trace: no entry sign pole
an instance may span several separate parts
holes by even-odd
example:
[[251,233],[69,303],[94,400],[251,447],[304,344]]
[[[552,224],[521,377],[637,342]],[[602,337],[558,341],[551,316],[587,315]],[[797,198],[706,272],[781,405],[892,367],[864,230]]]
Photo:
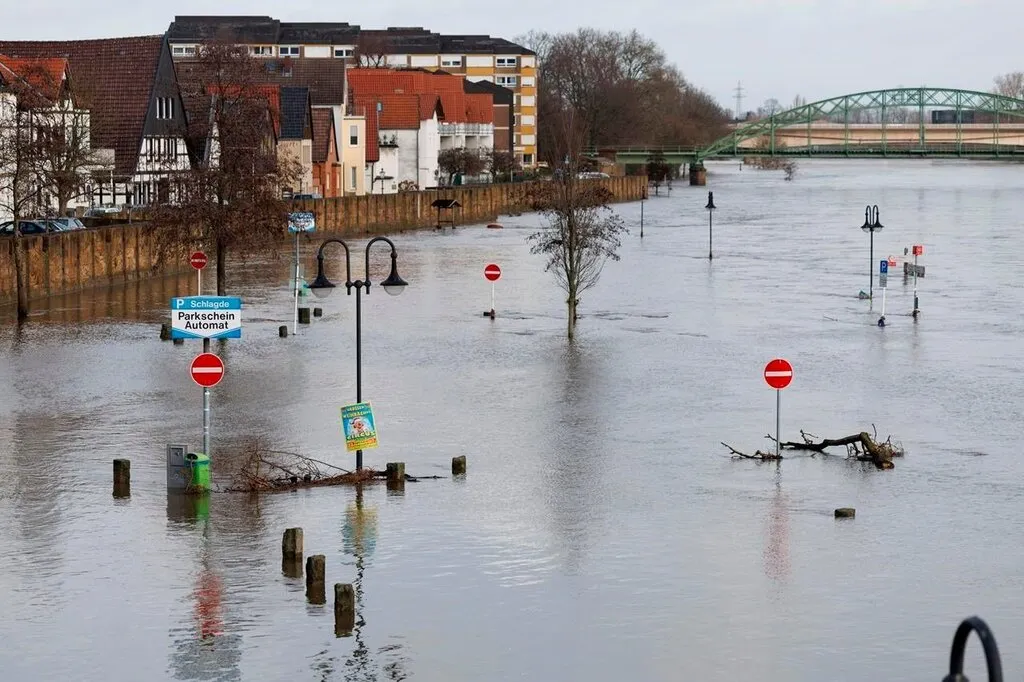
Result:
[[207,265],[208,259],[205,253],[201,251],[197,251],[192,253],[189,260],[190,264],[197,272],[197,295],[202,296],[202,270]]
[[203,388],[203,442],[204,454],[210,456],[210,388],[218,383],[222,379],[225,370],[223,362],[219,357],[209,352],[209,339],[204,339],[204,352],[196,357],[191,364],[190,373],[194,381]]
[[493,320],[495,317],[495,282],[501,277],[501,268],[496,264],[492,263],[485,266],[484,273],[485,278],[491,282],[491,307],[489,313],[484,313]]
[[793,372],[791,364],[785,359],[777,358],[770,361],[764,369],[764,377],[767,384],[776,390],[777,397],[776,406],[776,456],[780,458],[781,446],[781,390],[787,387],[792,380]]

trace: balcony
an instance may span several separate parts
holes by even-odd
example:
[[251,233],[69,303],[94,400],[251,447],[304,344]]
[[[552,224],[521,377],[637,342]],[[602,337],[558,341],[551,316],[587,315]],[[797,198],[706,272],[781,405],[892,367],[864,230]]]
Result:
[[493,124],[452,123],[446,122],[440,122],[439,126],[440,136],[467,135],[475,135],[479,136],[492,135],[494,130]]

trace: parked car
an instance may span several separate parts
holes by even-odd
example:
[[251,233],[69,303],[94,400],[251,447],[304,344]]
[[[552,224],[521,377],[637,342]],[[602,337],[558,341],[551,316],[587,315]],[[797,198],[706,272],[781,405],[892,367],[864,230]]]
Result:
[[[45,220],[39,221],[20,220],[20,230],[22,235],[31,235],[49,233],[60,231],[47,223]],[[0,223],[0,235],[7,236],[14,236],[13,220]]]
[[301,193],[297,194],[293,194],[290,199],[297,200],[308,200],[323,199],[322,195],[318,193]]
[[60,231],[69,231],[85,229],[87,228],[78,218],[72,217],[59,217],[57,218],[38,219],[34,222],[40,222],[43,220]]
[[111,204],[105,204],[89,208],[85,213],[85,217],[102,217],[113,214],[117,214],[121,212],[120,208]]

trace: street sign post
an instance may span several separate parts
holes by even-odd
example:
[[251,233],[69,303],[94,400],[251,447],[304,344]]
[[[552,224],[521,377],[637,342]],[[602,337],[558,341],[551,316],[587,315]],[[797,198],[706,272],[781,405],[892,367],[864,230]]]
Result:
[[[224,376],[225,370],[223,362],[216,354],[204,352],[194,358],[190,367],[190,374],[195,383],[203,388],[203,454],[210,457],[210,388],[218,384]],[[208,340],[204,340],[204,345],[209,344]]]
[[881,260],[879,266],[879,285],[882,291],[882,299],[881,316],[877,323],[879,327],[885,327],[885,322],[886,292],[887,286],[887,277],[888,269],[890,265],[890,261],[886,260]]
[[793,375],[793,368],[787,360],[780,358],[776,358],[768,362],[764,370],[764,377],[767,384],[776,390],[777,395],[776,408],[776,456],[780,457],[781,441],[780,425],[781,421],[781,390],[785,388],[791,383]]
[[202,281],[202,271],[208,263],[208,259],[205,253],[201,251],[197,251],[190,255],[189,263],[197,272],[197,295],[202,295],[201,287]]
[[299,238],[300,234],[315,232],[315,214],[311,212],[291,212],[288,219],[288,232],[295,234],[295,245],[294,278],[292,283],[294,304],[293,309],[293,335],[297,334],[299,301],[301,287],[299,283],[300,279],[300,245]]
[[913,245],[912,250],[914,258],[913,272],[914,276],[913,294],[914,296],[912,316],[915,322],[919,314],[919,305],[917,285],[918,277],[924,275],[924,268],[918,266],[918,257],[923,254],[923,245]]
[[172,327],[171,332],[172,339],[205,339],[240,338],[242,322],[241,316],[242,298],[215,296],[174,297],[170,302]]
[[491,308],[489,313],[484,313],[493,320],[495,316],[495,282],[501,277],[501,268],[496,264],[492,263],[485,266],[484,273],[485,278],[491,282],[492,291],[491,292]]

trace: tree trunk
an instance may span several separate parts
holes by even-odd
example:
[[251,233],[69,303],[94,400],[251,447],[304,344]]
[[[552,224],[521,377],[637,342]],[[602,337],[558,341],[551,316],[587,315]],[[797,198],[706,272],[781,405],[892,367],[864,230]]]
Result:
[[573,340],[574,338],[577,315],[577,305],[578,301],[575,295],[575,292],[571,292],[568,297],[567,302],[568,321],[567,330],[568,339]]
[[227,250],[221,239],[216,239],[216,272],[217,296],[224,296],[226,289],[226,252]]
[[17,319],[20,323],[27,319],[29,312],[27,279],[26,266],[23,249],[24,243],[21,233],[17,217],[15,217],[14,227],[15,225],[13,240],[14,264],[16,275]]

